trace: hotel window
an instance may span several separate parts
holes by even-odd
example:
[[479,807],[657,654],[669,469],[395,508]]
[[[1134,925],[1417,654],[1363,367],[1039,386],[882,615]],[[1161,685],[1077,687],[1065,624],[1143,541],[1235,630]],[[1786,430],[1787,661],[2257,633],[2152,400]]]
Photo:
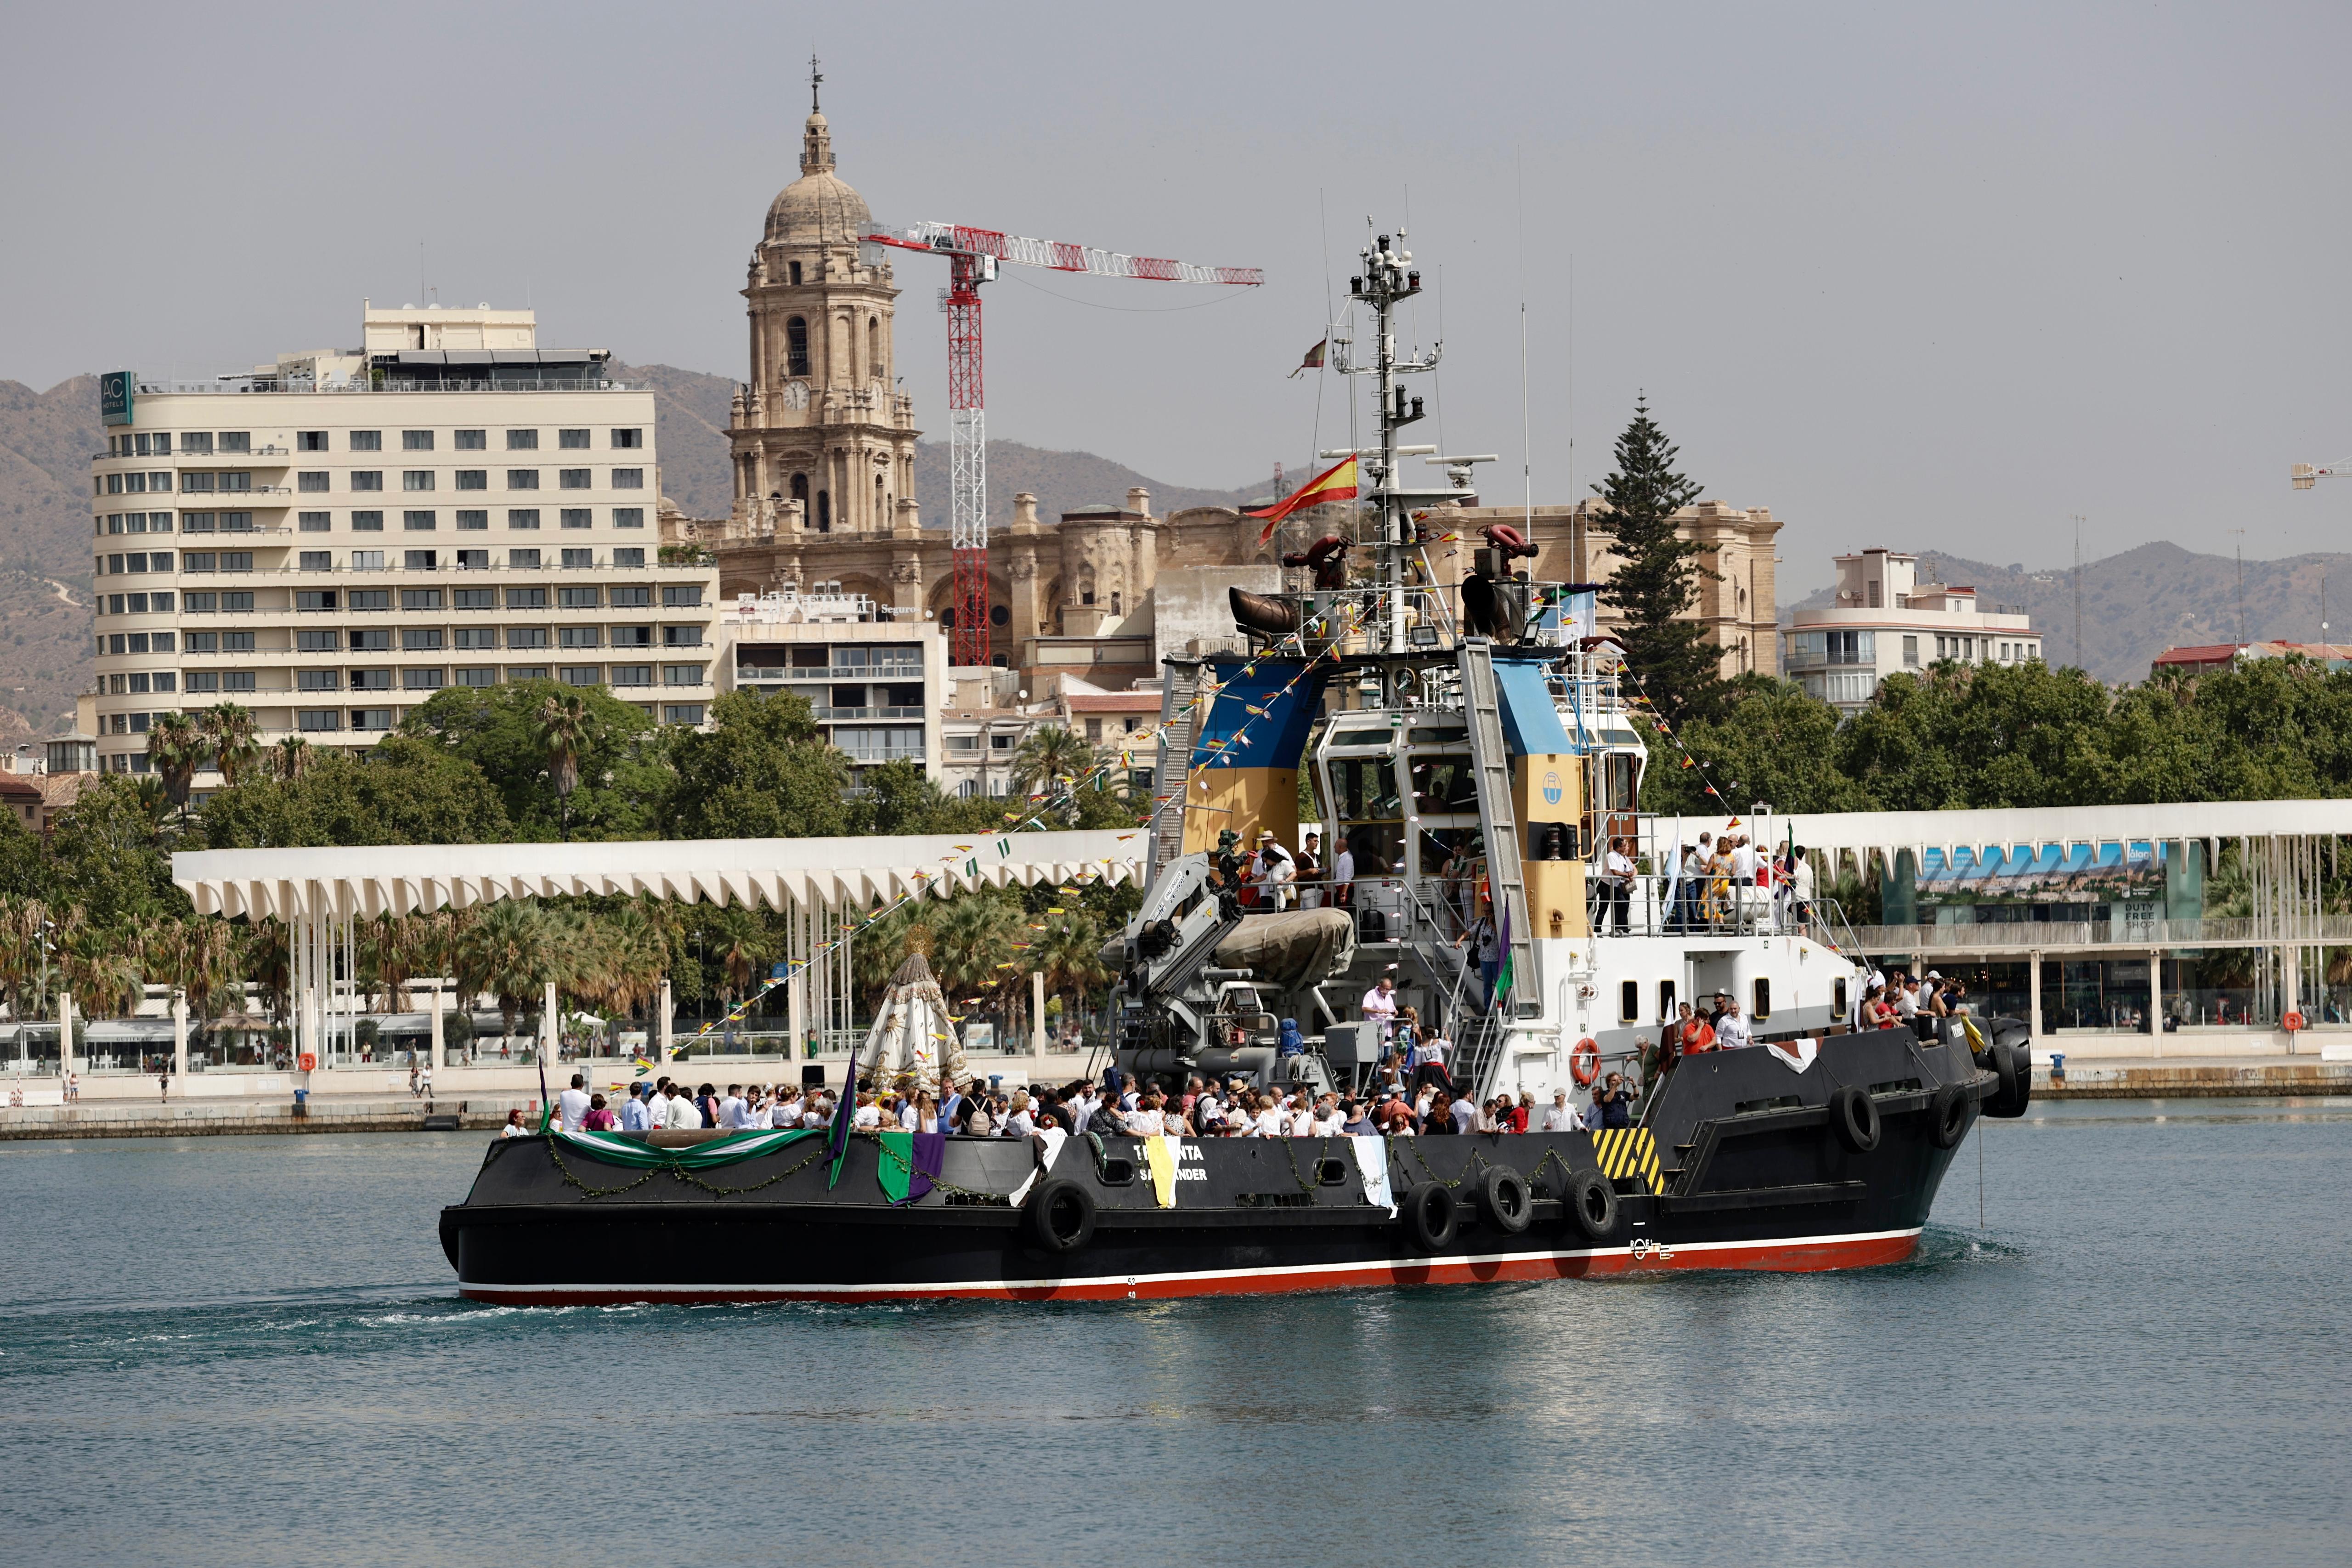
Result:
[[506,591],[506,605],[511,609],[544,609],[548,607],[547,589],[542,586],[523,588],[510,588]]
[[612,646],[618,647],[645,647],[652,646],[653,627],[646,626],[618,626],[611,628]]
[[698,647],[703,646],[703,628],[698,626],[667,626],[663,628],[663,643],[665,647]]
[[217,514],[210,512],[186,512],[182,514],[181,524],[183,532],[208,532],[217,531]]
[[383,528],[383,513],[380,510],[357,510],[351,513],[351,526],[354,531],[382,531]]
[[221,432],[217,434],[218,450],[223,453],[247,453],[251,450],[249,432]]
[[296,647],[298,652],[310,653],[331,653],[340,650],[341,636],[336,630],[315,630],[304,629],[296,632]]
[[332,611],[338,608],[339,595],[335,590],[297,590],[295,594],[295,606],[298,611]]
[[[191,493],[210,493],[215,489],[215,475],[209,473],[191,473],[183,476],[181,490]],[[123,492],[122,476],[119,474],[109,474],[108,479],[108,494],[118,494]]]
[[564,684],[580,687],[592,687],[601,683],[601,672],[598,666],[583,667],[561,667],[560,678]]
[[566,468],[559,470],[559,487],[565,489],[584,489],[591,487],[591,470],[584,468]]
[[215,570],[216,554],[210,552],[184,552],[183,557],[183,570],[191,573],[208,573]]
[[301,431],[296,433],[296,450],[306,452],[323,452],[330,449],[329,433],[325,431]]
[[567,569],[583,569],[593,568],[594,564],[593,551],[589,548],[565,548],[561,552],[561,564]]
[[393,710],[386,708],[353,709],[351,728],[354,731],[388,731],[392,728]]
[[643,447],[642,428],[614,428],[611,432],[611,445],[614,449]]
[[216,693],[219,689],[219,675],[213,672],[189,672],[185,676],[183,687],[184,691],[190,694],[204,693]]
[[340,689],[340,672],[331,669],[303,669],[297,671],[296,690],[300,691],[332,691]]
[[1903,661],[1906,667],[1915,668],[1919,665],[1919,637],[1915,635],[1905,635],[1903,638]]
[[207,432],[189,432],[182,437],[182,455],[209,455],[213,450],[213,436]]
[[257,688],[257,675],[253,670],[224,672],[222,679],[224,690],[235,692],[253,692]]
[[330,531],[331,523],[331,514],[325,511],[301,511],[298,518],[299,531]]
[[564,529],[585,530],[593,527],[593,510],[585,508],[560,508],[560,526]]
[[304,732],[328,732],[339,731],[341,725],[341,715],[337,710],[298,710],[297,718],[299,730]]
[[410,451],[431,451],[435,449],[435,434],[429,430],[404,430],[403,435],[403,449]]
[[382,449],[381,431],[367,431],[354,430],[349,433],[348,449],[352,451],[378,451]]
[[382,471],[369,471],[354,470],[352,474],[352,489],[355,492],[371,492],[381,491],[383,488]]
[[404,531],[434,531],[437,528],[437,514],[432,510],[412,510],[404,512]]
[[332,570],[332,552],[329,551],[304,551],[298,553],[298,569],[304,572],[324,572]]
[[495,608],[496,589],[487,588],[457,588],[453,591],[453,608],[458,610],[490,610]]
[[509,627],[507,631],[506,646],[510,649],[531,649],[543,648],[548,646],[547,629],[543,627]]
[[617,665],[611,668],[611,685],[617,687],[644,687],[653,685],[652,668],[646,665]]
[[384,569],[385,552],[380,550],[371,551],[354,551],[351,552],[350,566],[352,571],[377,572]]
[[487,450],[486,430],[481,429],[458,429],[454,434],[454,447],[458,450]]
[[249,511],[228,511],[218,514],[221,532],[247,533],[255,531],[253,513]]
[[530,666],[508,667],[508,680],[515,682],[547,679],[548,674],[546,667]]
[[538,569],[541,564],[541,552],[534,548],[513,548],[509,551],[509,565],[510,569]]
[[626,569],[642,569],[645,563],[643,548],[617,548],[613,551],[612,565],[616,568]]
[[611,484],[614,489],[644,489],[644,470],[639,468],[616,468],[612,470]]
[[591,445],[589,429],[566,428],[559,430],[559,447],[562,449],[588,449]]
[[539,471],[535,469],[507,470],[507,488],[511,490],[534,490],[540,488],[539,481],[540,478]]
[[446,684],[441,668],[410,668],[403,671],[403,689],[409,690],[438,690]]
[[350,671],[350,688],[354,690],[389,690],[392,685],[390,669],[382,668]]
[[453,646],[459,650],[491,650],[499,647],[497,627],[459,627],[455,630]]
[[459,510],[456,514],[456,526],[458,531],[486,531],[488,526],[487,510]]
[[610,590],[610,605],[615,608],[638,608],[650,607],[650,590],[644,586],[616,586]]
[[459,469],[455,471],[455,486],[459,490],[486,490],[488,471],[484,469]]
[[455,684],[462,687],[476,688],[488,688],[496,685],[496,669],[489,668],[461,668],[455,671]]
[[539,446],[537,429],[509,429],[505,432],[507,450],[537,450]]
[[534,531],[540,528],[540,514],[538,509],[509,509],[507,513],[507,524],[509,530]]
[[218,634],[210,632],[187,633],[186,641],[186,651],[190,653],[213,653],[218,651]]
[[298,474],[298,491],[304,493],[324,493],[330,489],[330,474],[325,471],[302,471]]
[[348,608],[356,611],[389,610],[390,606],[390,590],[352,590],[348,595]]
[[184,610],[188,613],[212,613],[216,611],[218,595],[212,593],[189,593],[182,595]]
[[[563,587],[558,589],[558,604],[560,608],[573,609],[594,609],[599,605],[599,589],[592,587]],[[566,565],[573,564],[567,560]],[[566,552],[567,556],[574,552]]]
[[664,607],[699,607],[702,603],[702,590],[700,584],[674,584],[663,586],[663,601]]
[[404,490],[412,492],[433,491],[436,488],[436,473],[431,470],[406,470],[403,472]]
[[488,550],[478,549],[467,550],[463,548],[454,552],[456,568],[460,571],[488,570],[489,564]]
[[601,646],[600,630],[595,626],[565,626],[559,630],[559,646],[567,648],[594,648]]
[[643,508],[617,508],[613,510],[612,518],[614,527],[625,529],[642,529],[645,525]]
[[703,704],[665,704],[662,710],[664,722],[677,724],[698,725],[703,722],[705,709]]
[[696,687],[704,683],[705,666],[698,664],[671,664],[663,666],[664,685],[673,687]]
[[389,630],[375,628],[352,631],[348,633],[348,648],[354,652],[388,652],[391,645]]

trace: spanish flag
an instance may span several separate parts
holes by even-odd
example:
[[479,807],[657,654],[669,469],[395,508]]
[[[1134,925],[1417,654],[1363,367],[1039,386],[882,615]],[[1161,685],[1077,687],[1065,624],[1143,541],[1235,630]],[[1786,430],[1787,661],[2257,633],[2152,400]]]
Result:
[[1358,493],[1358,458],[1350,456],[1268,508],[1244,513],[1265,522],[1259,543],[1269,542],[1279,523],[1293,512],[1304,507],[1355,499]]

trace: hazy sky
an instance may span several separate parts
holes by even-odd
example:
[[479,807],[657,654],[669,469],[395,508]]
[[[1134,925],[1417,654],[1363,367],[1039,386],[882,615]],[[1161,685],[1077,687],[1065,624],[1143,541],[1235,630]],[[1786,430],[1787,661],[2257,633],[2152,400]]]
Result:
[[[12,6],[5,82],[0,374],[38,385],[104,367],[208,375],[290,350],[356,342],[359,300],[414,301],[424,276],[446,303],[535,304],[546,342],[742,376],[742,271],[769,200],[795,175],[808,54],[822,54],[840,169],[884,220],[938,219],[1268,272],[1263,290],[1217,290],[1015,271],[985,295],[992,433],[1106,455],[1169,482],[1231,486],[1301,459],[1316,435],[1318,383],[1284,376],[1317,336],[1366,228],[1402,224],[1429,278],[1416,328],[1449,345],[1433,399],[1451,449],[1499,452],[1487,498],[1519,499],[1521,299],[1527,303],[1535,499],[1583,495],[1642,387],[1709,495],[1780,516],[1783,598],[1828,580],[1832,552],[1879,543],[2044,565],[2066,560],[2077,512],[2092,555],[2155,539],[2260,556],[2345,546],[2352,479],[2293,494],[2286,466],[2352,454],[2346,289],[2351,265],[2352,9],[2339,5],[1529,7],[1258,5],[794,5]],[[905,258],[898,363],[927,432],[944,435],[943,265]],[[1337,378],[1322,385],[1325,444],[1345,427]]]

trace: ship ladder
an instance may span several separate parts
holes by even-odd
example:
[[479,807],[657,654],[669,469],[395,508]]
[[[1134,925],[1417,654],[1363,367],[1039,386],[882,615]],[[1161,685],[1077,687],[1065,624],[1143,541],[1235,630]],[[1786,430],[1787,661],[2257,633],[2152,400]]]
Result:
[[1499,692],[1493,667],[1491,639],[1465,637],[1456,650],[1464,706],[1469,720],[1469,736],[1491,898],[1498,920],[1507,919],[1510,940],[1508,959],[1512,982],[1507,1012],[1501,1017],[1538,1016],[1542,993],[1537,968],[1526,897],[1517,825],[1512,804],[1509,762],[1501,722]]
[[1155,805],[1150,871],[1152,879],[1181,852],[1190,770],[1197,727],[1194,699],[1201,686],[1201,666],[1171,663],[1165,668],[1160,731],[1154,787]]

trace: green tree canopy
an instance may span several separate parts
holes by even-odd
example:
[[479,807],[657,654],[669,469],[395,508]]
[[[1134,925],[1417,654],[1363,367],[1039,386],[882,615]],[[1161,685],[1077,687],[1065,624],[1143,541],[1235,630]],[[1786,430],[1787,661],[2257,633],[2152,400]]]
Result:
[[687,838],[825,837],[854,832],[859,815],[848,794],[852,781],[848,758],[824,742],[805,700],[791,692],[764,697],[752,690],[738,690],[723,697],[711,708],[712,730],[678,733],[669,749],[673,772],[660,816],[669,837]]
[[[405,717],[402,733],[430,739],[478,769],[497,791],[515,839],[551,842],[567,837],[588,840],[661,837],[660,804],[670,781],[664,756],[667,742],[643,710],[601,689],[574,689],[549,680],[525,680],[488,688],[446,688]],[[565,757],[577,784],[568,797],[558,787],[562,766],[551,767],[547,714],[551,700],[564,710]]]
[[310,759],[295,779],[257,779],[214,795],[203,806],[198,826],[205,847],[218,848],[342,845],[444,844],[511,841],[516,836],[497,791],[476,765],[428,739],[394,733],[360,758],[326,751]]
[[1648,694],[1671,721],[1711,716],[1720,710],[1724,695],[1719,650],[1709,642],[1707,626],[1682,617],[1696,602],[1703,545],[1677,534],[1674,513],[1699,499],[1703,487],[1673,468],[1679,452],[1651,416],[1645,399],[1637,399],[1633,418],[1615,442],[1616,469],[1593,489],[1609,508],[1595,522],[1612,540],[1618,563],[1598,597],[1623,616],[1618,635]]

